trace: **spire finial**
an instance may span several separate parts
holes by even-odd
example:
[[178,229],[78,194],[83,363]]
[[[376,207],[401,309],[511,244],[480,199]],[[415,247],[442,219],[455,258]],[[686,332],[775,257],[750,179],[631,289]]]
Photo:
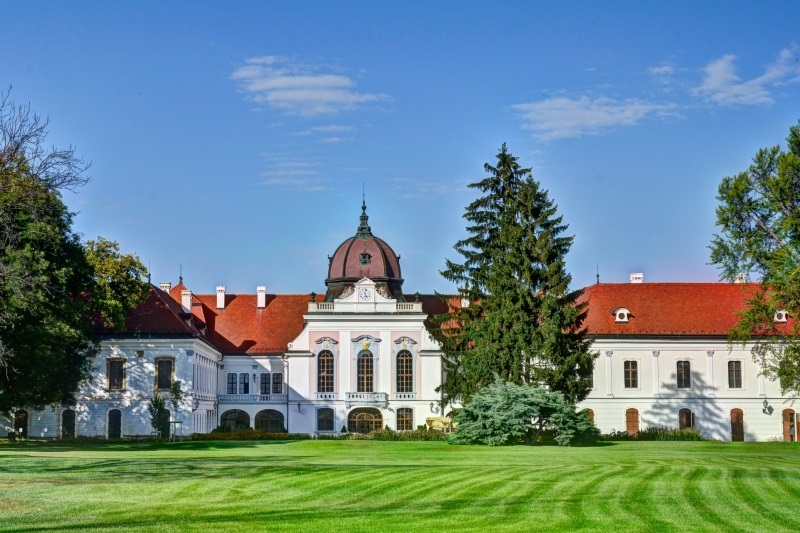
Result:
[[360,224],[357,230],[356,236],[366,239],[368,237],[372,237],[371,229],[368,223],[368,216],[366,212],[365,194],[363,188],[363,182],[362,184],[362,212],[360,216]]

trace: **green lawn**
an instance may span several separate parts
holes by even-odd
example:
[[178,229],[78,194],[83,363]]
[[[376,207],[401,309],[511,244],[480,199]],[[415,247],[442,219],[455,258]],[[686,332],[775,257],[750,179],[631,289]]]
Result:
[[800,531],[800,447],[792,443],[625,442],[590,448],[522,447],[497,448],[453,446],[437,442],[299,441],[295,442],[195,442],[160,444],[117,444],[67,445],[34,443],[0,444],[0,531],[313,531],[321,533],[353,531],[652,531]]

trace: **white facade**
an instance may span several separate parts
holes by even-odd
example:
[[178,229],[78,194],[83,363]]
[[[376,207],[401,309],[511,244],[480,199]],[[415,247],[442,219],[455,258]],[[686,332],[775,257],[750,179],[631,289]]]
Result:
[[600,354],[595,363],[592,392],[580,406],[592,410],[595,423],[603,433],[632,430],[629,425],[634,414],[640,429],[656,426],[677,427],[681,425],[681,410],[689,410],[691,414],[685,413],[683,425],[692,424],[707,437],[722,440],[732,440],[737,429],[734,410],[741,410],[741,440],[758,441],[784,438],[784,411],[797,422],[794,402],[781,396],[778,384],[765,378],[747,346],[729,346],[724,338],[706,340],[596,339],[592,347]]

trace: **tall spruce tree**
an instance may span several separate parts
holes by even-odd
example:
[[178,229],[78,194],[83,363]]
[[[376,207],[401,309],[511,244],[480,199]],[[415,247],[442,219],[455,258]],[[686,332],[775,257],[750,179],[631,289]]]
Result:
[[449,298],[450,312],[435,318],[434,334],[441,343],[444,354],[445,379],[441,387],[445,404],[459,398],[464,402],[480,388],[493,382],[495,373],[503,380],[515,383],[540,384],[561,392],[573,403],[585,398],[589,390],[588,380],[593,368],[594,355],[581,327],[585,309],[577,302],[580,292],[569,290],[571,277],[566,271],[564,258],[572,243],[573,237],[562,235],[567,228],[548,194],[532,176],[531,169],[522,167],[504,144],[498,153],[496,166],[484,164],[487,177],[468,186],[483,194],[466,208],[468,238],[456,242],[454,249],[463,257],[463,262],[446,260],[446,269],[440,273],[458,287],[461,305]]

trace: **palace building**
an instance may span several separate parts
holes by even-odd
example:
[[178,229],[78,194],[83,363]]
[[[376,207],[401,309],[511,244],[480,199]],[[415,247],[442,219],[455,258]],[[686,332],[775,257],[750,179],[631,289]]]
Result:
[[[429,316],[446,312],[446,305],[433,295],[420,295],[404,290],[399,257],[386,242],[372,234],[364,204],[356,233],[338,246],[329,258],[325,295],[271,295],[265,286],[257,286],[255,294],[230,294],[220,285],[213,294],[195,293],[182,282],[153,285],[146,301],[129,315],[125,332],[105,335],[89,381],[81,385],[76,404],[37,411],[20,408],[3,424],[7,431],[30,437],[55,438],[81,435],[114,438],[152,435],[148,405],[156,391],[168,397],[172,385],[179,380],[184,397],[164,431],[175,434],[206,433],[217,427],[298,433],[366,432],[387,426],[399,431],[410,430],[442,415],[437,389],[442,379],[441,351],[426,329]],[[644,283],[642,275],[632,275],[631,283],[596,284],[585,289],[583,299],[588,308],[585,326],[597,352],[590,396],[581,404],[602,432],[623,431],[633,433],[650,426],[698,427],[706,436],[722,440],[796,439],[797,415],[791,401],[781,396],[778,384],[764,378],[748,346],[728,346],[727,335],[754,284],[708,283]],[[791,320],[784,312],[775,315],[779,324]]]

